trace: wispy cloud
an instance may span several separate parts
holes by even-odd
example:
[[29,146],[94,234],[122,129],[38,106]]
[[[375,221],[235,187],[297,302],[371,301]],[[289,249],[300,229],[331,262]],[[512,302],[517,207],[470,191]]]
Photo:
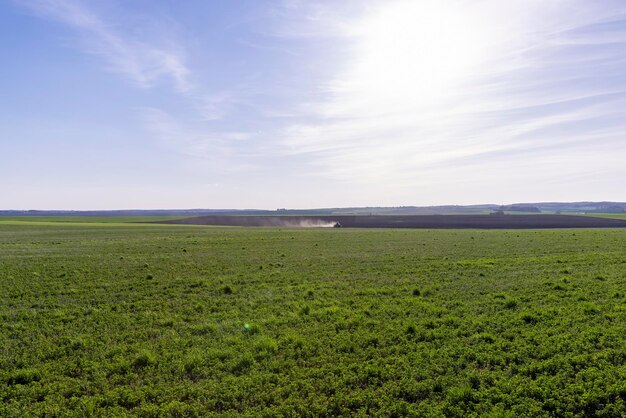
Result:
[[251,168],[251,157],[259,152],[252,140],[254,136],[251,132],[227,130],[218,131],[209,127],[198,126],[191,122],[183,123],[176,117],[165,110],[153,107],[139,109],[144,124],[151,134],[165,147],[191,158],[202,159],[210,164],[204,168],[214,172],[235,172]]
[[232,110],[235,106],[241,102],[241,97],[229,92],[224,91],[212,95],[199,98],[195,100],[195,109],[199,114],[202,120],[209,121],[216,121],[224,119]]
[[170,79],[178,92],[185,93],[191,90],[190,71],[185,63],[183,49],[171,40],[165,41],[161,44],[154,44],[152,40],[140,39],[120,30],[115,21],[109,21],[100,16],[84,2],[73,0],[17,0],[19,4],[41,17],[46,19],[64,24],[76,31],[79,37],[79,44],[84,52],[101,57],[106,64],[106,68],[111,71],[123,75],[142,88],[148,88],[153,86],[161,79]]
[[584,152],[598,157],[585,163],[591,171],[615,162],[606,146],[601,151],[590,153],[589,148],[601,141],[623,151],[626,123],[618,114],[626,103],[626,56],[623,45],[626,34],[626,17],[623,6],[614,2],[591,3],[573,0],[560,2],[512,1],[449,2],[397,0],[378,4],[369,15],[343,25],[347,30],[344,41],[353,44],[353,54],[348,56],[336,76],[318,86],[325,98],[317,103],[309,117],[284,128],[282,139],[286,154],[306,156],[310,163],[309,174],[383,190],[393,183],[408,188],[422,184],[424,180],[452,184],[460,179],[482,183],[487,172],[510,179],[532,169],[529,154],[543,168],[532,175],[536,179],[556,173],[573,174]]
[[[104,67],[152,93],[135,96],[145,106],[138,110],[140,124],[163,149],[185,155],[180,164],[200,164],[211,173],[244,173],[260,180],[272,178],[278,185],[288,176],[296,191],[301,183],[315,185],[325,192],[327,183],[349,185],[336,193],[339,197],[346,189],[373,202],[379,194],[389,195],[387,202],[415,202],[413,194],[420,193],[449,202],[458,199],[440,195],[460,190],[468,196],[488,184],[502,189],[551,183],[556,176],[570,182],[582,178],[589,180],[592,172],[626,175],[619,157],[625,155],[626,119],[622,118],[626,100],[626,7],[621,0],[506,0],[406,0],[366,1],[279,0],[249,12],[254,16],[231,26],[229,20],[242,18],[224,5],[215,8],[216,16],[224,11],[225,21],[190,18],[191,6],[168,17],[181,32],[150,30],[165,25],[153,8],[142,9],[143,16],[122,1],[109,4],[82,0],[12,0],[39,17],[68,27],[78,49],[102,60]],[[145,27],[130,27],[129,22],[149,22]],[[204,4],[202,14],[214,10]]]
[[[240,147],[240,142],[249,140],[255,133],[218,127],[245,101],[246,94],[239,85],[227,85],[217,91],[209,92],[202,85],[191,82],[192,72],[185,59],[186,52],[184,47],[171,38],[148,36],[151,31],[132,30],[115,14],[99,12],[89,2],[78,0],[14,0],[40,18],[60,23],[75,31],[78,46],[82,52],[100,57],[104,61],[106,69],[127,78],[140,88],[151,88],[164,81],[169,81],[178,95],[177,100],[178,106],[187,109],[185,117],[178,116],[181,112],[171,112],[166,108],[156,107],[151,103],[138,110],[140,122],[145,129],[160,146],[191,158],[200,158],[210,162],[215,167],[222,167],[225,171],[239,170],[248,164],[241,162],[249,158],[246,151],[249,147]],[[154,25],[161,26],[157,20]]]

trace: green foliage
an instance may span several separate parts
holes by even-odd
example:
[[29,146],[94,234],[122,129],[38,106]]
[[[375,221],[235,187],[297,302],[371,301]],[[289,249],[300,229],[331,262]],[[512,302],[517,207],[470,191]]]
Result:
[[136,355],[132,362],[132,366],[137,370],[156,364],[156,356],[148,350],[143,349],[138,355]]
[[473,231],[451,230],[257,229],[156,226],[0,224],[0,416],[137,416],[141,417],[266,416],[620,416],[626,415],[626,291],[626,235],[620,230]]
[[126,223],[151,222],[155,222],[178,219],[185,218],[180,216],[1,216],[0,223],[23,223],[27,224],[38,223],[59,223],[63,224],[84,223],[111,223],[115,224]]

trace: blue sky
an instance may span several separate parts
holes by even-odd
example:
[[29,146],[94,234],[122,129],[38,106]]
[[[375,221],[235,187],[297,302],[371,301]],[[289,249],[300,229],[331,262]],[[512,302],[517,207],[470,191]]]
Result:
[[539,0],[465,0],[305,1],[291,0],[173,1],[0,0],[0,209],[244,208],[378,206],[596,200],[626,200],[626,5],[623,1]]

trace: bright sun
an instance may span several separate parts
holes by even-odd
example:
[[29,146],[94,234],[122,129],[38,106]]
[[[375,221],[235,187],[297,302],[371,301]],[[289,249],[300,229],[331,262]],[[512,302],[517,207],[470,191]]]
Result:
[[423,0],[419,1],[403,0],[387,3],[357,24],[355,33],[358,40],[355,58],[351,64],[351,69],[339,88],[348,93],[366,94],[374,100],[381,102],[424,104],[444,98],[452,91],[484,61],[486,53],[486,30],[467,4],[463,7],[452,6],[450,2]]

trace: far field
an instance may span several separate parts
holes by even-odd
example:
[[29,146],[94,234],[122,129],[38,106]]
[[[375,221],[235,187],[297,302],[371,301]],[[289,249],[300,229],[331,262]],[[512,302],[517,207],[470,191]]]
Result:
[[15,221],[0,223],[0,417],[44,416],[292,416],[624,416],[626,412],[626,229],[531,230],[289,229],[148,225],[32,223]]
[[251,216],[213,215],[193,217],[161,221],[170,224],[239,226],[293,227],[312,225],[322,225],[331,226],[338,223],[343,227],[358,228],[420,228],[451,229],[459,228],[468,229],[517,229],[572,228],[626,228],[626,219],[614,219],[603,217],[596,217],[569,215],[541,214],[493,214],[471,215],[334,215],[312,216]]
[[129,223],[170,221],[185,218],[178,216],[0,216],[0,224],[5,223],[23,222],[30,223],[37,222],[52,223],[50,222],[59,223]]
[[599,214],[586,214],[585,216],[603,217],[606,218],[625,219],[626,219],[626,214],[603,213],[597,213]]

